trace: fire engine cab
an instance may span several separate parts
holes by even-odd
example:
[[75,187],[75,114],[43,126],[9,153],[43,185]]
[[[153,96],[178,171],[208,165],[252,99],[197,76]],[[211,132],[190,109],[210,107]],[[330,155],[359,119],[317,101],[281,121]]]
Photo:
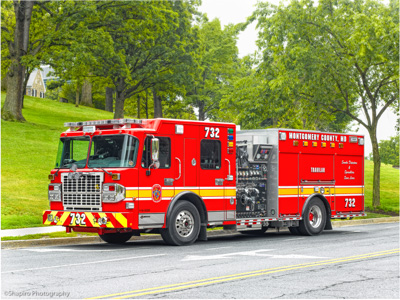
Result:
[[288,227],[292,234],[315,235],[332,228],[331,219],[364,216],[364,137],[356,134],[344,134],[285,129],[269,129],[236,131],[236,124],[164,119],[137,120],[133,119],[106,120],[64,123],[69,129],[61,134],[55,168],[51,171],[48,192],[50,207],[43,215],[43,223],[49,225],[64,225],[67,232],[96,232],[107,243],[124,243],[133,236],[146,232],[160,233],[165,243],[173,245],[187,245],[199,240],[207,240],[207,228],[218,226],[246,233],[263,233],[269,228]]

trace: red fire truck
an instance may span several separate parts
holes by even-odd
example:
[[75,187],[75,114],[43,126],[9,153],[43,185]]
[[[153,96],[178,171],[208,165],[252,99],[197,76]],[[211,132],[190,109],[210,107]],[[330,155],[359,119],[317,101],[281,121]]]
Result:
[[288,227],[292,234],[315,235],[332,228],[330,219],[364,216],[364,137],[356,134],[344,134],[285,129],[269,129],[236,131],[236,124],[163,119],[140,120],[130,119],[117,119],[66,123],[67,130],[61,134],[55,169],[51,170],[48,194],[51,208],[43,213],[43,223],[49,225],[64,225],[67,232],[96,232],[107,243],[124,243],[133,236],[146,232],[159,232],[165,242],[172,245],[187,245],[199,240],[207,240],[207,228],[216,226],[248,233],[263,233],[269,228]]

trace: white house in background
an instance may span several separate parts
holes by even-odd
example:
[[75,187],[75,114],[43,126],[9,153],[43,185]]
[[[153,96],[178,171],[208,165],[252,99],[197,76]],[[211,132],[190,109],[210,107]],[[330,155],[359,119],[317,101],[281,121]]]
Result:
[[44,64],[41,68],[43,70],[37,69],[33,70],[28,80],[27,86],[26,89],[26,95],[43,98],[45,97],[46,90],[48,81],[58,79],[58,77],[52,76],[49,75],[49,73],[54,70],[49,66]]

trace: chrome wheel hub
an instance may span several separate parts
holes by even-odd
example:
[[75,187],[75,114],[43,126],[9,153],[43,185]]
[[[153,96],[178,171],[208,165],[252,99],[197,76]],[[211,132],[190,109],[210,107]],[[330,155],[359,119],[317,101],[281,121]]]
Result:
[[314,205],[314,206],[311,207],[309,214],[309,221],[310,225],[314,228],[318,228],[321,224],[322,220],[322,212],[319,206]]
[[187,237],[191,234],[192,234],[194,227],[194,218],[192,214],[188,211],[186,210],[182,210],[184,211],[179,212],[176,218],[175,225],[178,234],[182,237]]

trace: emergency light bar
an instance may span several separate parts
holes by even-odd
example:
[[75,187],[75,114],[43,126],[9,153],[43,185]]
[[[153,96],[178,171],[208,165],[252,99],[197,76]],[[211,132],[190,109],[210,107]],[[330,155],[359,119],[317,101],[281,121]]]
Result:
[[142,120],[134,119],[111,119],[109,120],[104,120],[90,121],[74,122],[70,122],[64,123],[65,128],[66,127],[77,127],[95,125],[103,125],[114,124],[118,125],[131,124],[142,124]]

